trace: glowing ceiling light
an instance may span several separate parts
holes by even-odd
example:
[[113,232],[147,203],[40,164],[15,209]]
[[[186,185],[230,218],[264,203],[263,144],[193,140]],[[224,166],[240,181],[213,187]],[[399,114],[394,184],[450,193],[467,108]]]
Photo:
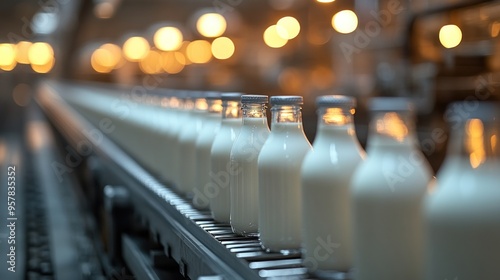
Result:
[[194,63],[206,63],[210,61],[212,56],[211,48],[211,44],[207,41],[203,40],[195,40],[197,41],[193,41],[187,46],[186,51],[187,56],[190,61]]
[[112,54],[109,50],[100,48],[94,51],[92,55],[94,60],[101,66],[107,69],[113,69],[116,65]]
[[150,46],[148,42],[145,38],[135,36],[137,37],[132,37],[128,39],[127,40],[124,44],[123,47],[123,53],[126,59],[130,61],[139,61],[147,56],[148,52],[149,52]]
[[171,51],[178,50],[182,46],[183,38],[183,34],[178,28],[174,27],[162,27],[155,32],[154,37],[154,43],[157,48],[164,51]]
[[190,42],[188,41],[184,41],[181,46],[179,50],[178,51],[184,56],[185,60],[185,65],[190,65],[192,63],[187,56],[187,47],[189,46]]
[[112,17],[114,15],[115,11],[115,7],[113,4],[113,3],[105,1],[106,2],[101,2],[97,4],[94,8],[94,15],[99,18],[103,19],[107,19]]
[[264,42],[270,47],[273,48],[279,48],[284,46],[288,41],[288,39],[282,37],[280,34],[287,34],[287,31],[283,27],[275,25],[272,25],[266,29],[263,35]]
[[[277,21],[277,26],[279,26],[283,28],[283,29],[280,28],[276,30],[278,31],[280,36],[284,38],[289,40],[294,38],[299,34],[300,30],[300,25],[299,21],[295,18],[290,16],[286,16]],[[282,30],[286,30],[286,33],[283,33]]]
[[334,0],[316,0],[317,2],[322,3],[330,3],[336,1]]
[[122,63],[121,49],[120,47],[114,44],[110,43],[106,43],[101,46],[100,49],[105,50],[105,52],[108,57],[106,60],[108,61],[107,63],[108,67],[118,68],[120,63],[121,61]]
[[211,49],[212,53],[215,58],[223,60],[229,58],[234,54],[235,50],[235,46],[233,42],[230,38],[224,37],[219,37],[212,42]]
[[1,69],[5,71],[9,71],[15,68],[16,64],[17,64],[16,59],[16,50],[14,45],[13,44],[3,43],[5,44],[0,44],[0,69]]
[[94,51],[91,56],[91,65],[94,70],[99,73],[107,73],[111,72],[113,69],[112,65],[111,60],[109,60],[109,52],[104,49],[99,48],[95,50]]
[[141,60],[139,64],[140,68],[144,73],[149,74],[157,74],[162,72],[162,66],[161,62],[162,56],[159,52],[154,50],[150,50],[144,59]]
[[446,48],[453,48],[457,46],[461,43],[462,39],[462,33],[459,27],[456,25],[450,24],[452,25],[446,25],[442,27],[441,28],[439,32],[439,39],[441,44]]
[[56,58],[52,57],[47,61],[48,62],[42,65],[32,64],[31,63],[31,67],[35,72],[43,74],[48,73],[52,70],[55,63],[55,59]]
[[27,64],[31,63],[29,61],[28,53],[32,43],[28,41],[21,41],[17,43],[16,48],[16,61],[19,63],[23,64]]
[[197,29],[200,34],[206,37],[211,37],[209,38],[221,36],[225,31],[227,26],[227,22],[223,16],[217,13],[206,13],[201,16],[197,21],[196,26]]
[[50,44],[43,42],[38,42],[31,45],[28,51],[28,58],[30,63],[34,65],[45,65],[49,63],[53,58],[54,57],[54,53],[53,49]]
[[332,18],[332,27],[338,32],[343,34],[347,34],[353,32],[357,27],[358,23],[358,19],[356,15],[353,11],[349,10],[342,10],[335,14]]
[[162,67],[165,72],[171,74],[176,74],[182,71],[186,65],[186,61],[184,55],[180,52],[165,52],[163,53],[162,54]]

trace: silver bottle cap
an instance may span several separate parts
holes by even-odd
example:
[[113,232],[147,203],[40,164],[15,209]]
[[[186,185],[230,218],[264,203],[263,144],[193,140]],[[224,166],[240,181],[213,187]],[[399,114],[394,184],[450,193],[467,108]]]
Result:
[[410,112],[414,111],[414,106],[412,102],[409,98],[399,97],[375,97],[370,100],[370,110],[373,112],[381,111],[392,112]]
[[303,97],[301,96],[272,96],[270,100],[270,103],[272,106],[277,105],[302,105],[303,103]]
[[325,96],[320,96],[316,98],[316,103],[317,107],[337,107],[348,108],[352,108],[356,107],[356,99],[352,97],[348,96],[340,95],[323,95]]
[[470,119],[479,119],[485,122],[496,122],[500,121],[500,103],[496,102],[488,101],[479,101],[471,100],[469,101],[454,102],[448,105],[446,111],[444,115],[445,120],[451,123],[456,123],[454,122],[463,123]]
[[241,98],[241,103],[259,103],[264,104],[268,102],[268,96],[266,95],[242,95]]
[[234,92],[235,93],[222,93],[221,96],[221,100],[224,101],[240,101],[243,94],[242,93],[238,93]]
[[205,92],[204,95],[205,99],[208,100],[220,100],[221,98],[221,94],[220,92],[208,91],[210,92]]

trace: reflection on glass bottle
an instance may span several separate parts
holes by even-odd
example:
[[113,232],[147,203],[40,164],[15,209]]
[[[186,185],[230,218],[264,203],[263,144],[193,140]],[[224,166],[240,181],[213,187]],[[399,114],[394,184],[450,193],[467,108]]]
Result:
[[303,98],[299,96],[272,96],[271,101],[272,120],[271,133],[261,151],[258,161],[259,183],[259,228],[261,245],[268,251],[287,253],[297,252],[301,249],[302,235],[302,227],[301,220],[302,210],[300,174],[301,165],[306,154],[311,150],[311,146],[303,131],[301,107],[303,103]]
[[211,151],[210,179],[212,192],[209,191],[210,195],[210,207],[213,218],[218,222],[228,224],[230,223],[230,177],[231,172],[230,163],[230,155],[233,144],[239,134],[242,122],[240,103],[241,97],[241,93],[225,93],[221,95],[222,103],[222,116],[221,127],[214,140]]
[[[497,266],[500,255],[500,149],[497,144],[497,140],[500,133],[500,108],[498,104],[478,102],[476,108],[467,112],[468,117],[457,122],[457,126],[452,127],[447,158],[437,175],[437,185],[434,191],[428,195],[425,202],[426,264],[427,270],[425,279],[444,279],[448,278],[467,279],[500,279],[500,271]],[[456,103],[449,106],[449,112],[453,107],[465,105]]]
[[242,104],[243,124],[238,137],[235,141],[232,148],[230,156],[230,188],[231,204],[230,221],[233,232],[240,235],[250,236],[254,236],[258,235],[259,177],[257,166],[257,160],[261,149],[268,137],[269,131],[266,114],[266,105],[269,97],[265,95],[243,95],[241,99]]
[[[316,101],[318,109],[318,132],[313,145],[313,149],[306,156],[303,163],[301,173],[303,212],[303,261],[310,271],[318,276],[333,271],[347,272],[352,266],[352,242],[351,219],[350,190],[350,182],[355,169],[365,156],[364,152],[355,134],[353,119],[356,103],[354,98],[340,95],[319,96]],[[331,250],[323,248],[324,243],[336,244],[335,248]]]
[[412,107],[408,100],[401,98],[373,98],[371,106],[373,117],[370,126],[370,133],[367,145],[367,159],[361,163],[355,172],[352,182],[353,223],[354,237],[354,266],[356,270],[355,278],[359,280],[372,279],[397,280],[417,280],[422,278],[422,214],[421,204],[428,184],[432,177],[432,171],[419,149],[414,130],[414,120]]

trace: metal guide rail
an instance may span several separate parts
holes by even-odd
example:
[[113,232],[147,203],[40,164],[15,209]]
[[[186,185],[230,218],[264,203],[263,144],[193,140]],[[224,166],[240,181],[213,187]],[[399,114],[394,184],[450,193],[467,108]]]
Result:
[[[192,279],[207,276],[220,276],[214,279],[260,279],[265,278],[308,279],[307,269],[301,265],[300,254],[285,255],[276,253],[266,253],[260,246],[258,239],[238,236],[233,233],[229,225],[217,223],[212,218],[209,212],[196,210],[190,202],[163,184],[149,173],[113,142],[104,135],[93,137],[87,132],[98,130],[92,124],[76,112],[61,96],[60,90],[69,91],[78,85],[63,85],[52,82],[44,82],[39,88],[36,99],[44,111],[67,141],[75,147],[85,141],[90,143],[94,154],[103,161],[107,176],[111,176],[129,192],[129,198],[133,208],[147,224],[152,235],[157,237],[158,242],[162,244],[166,255],[172,258],[178,263],[182,274]],[[132,243],[126,236],[123,242],[124,254],[130,251],[127,244]],[[132,257],[131,253],[123,259],[131,261]]]

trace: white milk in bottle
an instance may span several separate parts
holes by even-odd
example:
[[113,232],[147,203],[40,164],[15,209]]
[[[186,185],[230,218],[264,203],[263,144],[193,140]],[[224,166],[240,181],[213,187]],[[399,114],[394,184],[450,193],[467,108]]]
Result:
[[158,174],[157,156],[157,149],[159,142],[157,135],[158,127],[158,123],[165,121],[162,114],[161,101],[161,96],[154,94],[150,94],[140,99],[136,99],[145,101],[139,105],[141,109],[132,114],[132,125],[135,126],[133,138],[135,143],[136,144],[132,147],[134,156],[150,170]]
[[259,229],[261,245],[268,251],[287,253],[299,252],[301,246],[301,226],[302,205],[300,175],[301,165],[306,154],[311,150],[311,146],[303,131],[301,109],[304,99],[300,96],[274,96],[270,99],[272,116],[271,134],[261,150],[258,160],[259,184]]
[[214,140],[211,151],[210,177],[211,181],[210,187],[214,190],[210,194],[210,207],[213,218],[220,223],[230,224],[230,188],[229,184],[230,180],[229,176],[231,171],[230,164],[230,155],[233,144],[239,134],[242,122],[240,103],[241,97],[241,93],[224,93],[221,95],[222,105],[222,116],[221,127]]
[[[318,109],[318,131],[311,151],[307,154],[302,165],[301,176],[302,189],[303,253],[302,258],[309,271],[318,275],[334,271],[341,272],[346,272],[352,267],[352,243],[351,220],[350,189],[351,179],[355,169],[365,156],[364,151],[359,143],[354,129],[353,116],[356,103],[355,98],[339,95],[319,96],[316,101]],[[324,248],[324,244],[330,244],[331,248]]]
[[199,93],[195,98],[194,110],[192,112],[190,118],[191,121],[187,123],[179,138],[179,188],[181,192],[189,196],[191,196],[196,184],[196,154],[195,145],[197,137],[202,128],[204,119],[206,116],[208,107],[207,102],[202,93]]
[[194,108],[194,99],[191,92],[185,91],[179,95],[181,100],[180,107],[178,113],[178,122],[177,127],[175,131],[175,136],[172,142],[172,156],[171,160],[172,174],[172,180],[175,187],[178,191],[182,192],[180,185],[181,176],[180,175],[181,171],[180,170],[181,166],[180,162],[182,158],[181,152],[180,151],[181,147],[181,143],[180,138],[184,130],[185,130],[189,127],[192,120],[192,115]]
[[220,98],[220,93],[210,92],[205,96],[208,104],[208,113],[205,117],[202,128],[196,140],[195,146],[196,154],[196,179],[196,184],[194,190],[193,203],[196,208],[201,209],[207,209],[209,206],[209,191],[211,191],[210,185],[210,154],[213,142],[214,139],[220,128],[221,120],[222,102]]
[[367,159],[359,165],[352,179],[353,228],[354,232],[354,257],[355,279],[414,280],[422,279],[423,263],[423,255],[422,201],[432,175],[431,168],[418,148],[414,127],[414,119],[412,105],[406,98],[373,98],[371,108],[373,114],[367,146]]
[[177,108],[179,104],[178,98],[171,92],[168,92],[168,97],[162,97],[160,103],[160,111],[156,120],[151,120],[156,123],[157,123],[155,133],[155,140],[153,143],[156,149],[155,160],[160,178],[165,181],[171,181],[172,175],[172,168],[170,165],[170,160],[172,152],[173,130],[172,130],[176,123],[175,116]]
[[179,97],[179,92],[174,92],[168,103],[169,112],[168,121],[168,128],[167,133],[163,134],[163,147],[165,147],[165,151],[161,157],[161,162],[160,162],[164,175],[164,179],[168,181],[171,186],[175,185],[174,184],[174,170],[177,163],[175,159],[175,151],[174,151],[179,129],[179,125],[181,121],[180,116],[181,107],[183,106],[183,102],[184,100]]
[[475,104],[468,101],[460,104],[454,103],[448,109],[447,116],[451,126],[450,144],[448,152],[453,158],[455,162],[447,160],[437,174],[437,185],[426,198],[425,205],[426,251],[426,279],[470,279],[493,280],[500,279],[499,263],[500,259],[500,146],[497,141],[500,136],[500,108],[498,104],[475,101]]
[[243,119],[243,123],[239,135],[235,141],[231,150],[230,159],[230,193],[231,201],[230,222],[233,232],[240,235],[255,236],[258,234],[258,214],[259,200],[258,190],[259,192],[258,169],[257,162],[259,153],[269,134],[268,124],[266,114],[266,105],[269,97],[265,95],[243,95],[241,98]]

